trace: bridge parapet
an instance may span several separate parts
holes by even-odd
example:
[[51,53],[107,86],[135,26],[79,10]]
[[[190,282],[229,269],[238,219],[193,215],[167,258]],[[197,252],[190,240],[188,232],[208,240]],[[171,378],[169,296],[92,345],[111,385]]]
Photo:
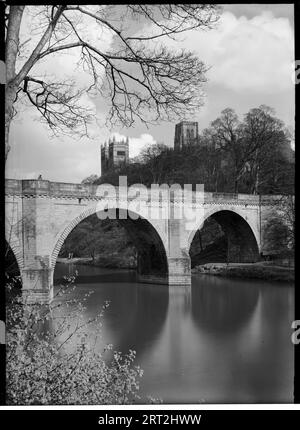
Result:
[[266,205],[276,205],[281,202],[284,202],[284,198],[288,196],[278,195],[261,195],[260,200],[261,198],[261,204]]
[[6,179],[5,182],[5,194],[14,195],[22,194],[22,182],[21,180],[13,179]]
[[[83,184],[56,182],[52,182],[47,180],[38,180],[32,179],[28,180],[6,179],[5,184],[5,194],[10,195],[39,196],[79,198],[95,198],[99,199],[104,197],[99,194],[99,185],[89,184]],[[204,192],[204,200],[200,199],[200,203],[211,203],[220,204],[224,203],[258,205],[272,205],[278,203],[283,196],[277,195],[253,195],[245,194]],[[122,187],[115,187],[116,196],[123,197],[127,194],[127,189]],[[143,197],[143,194],[139,195],[141,199],[147,199],[150,203],[150,193],[151,189],[149,187],[148,192],[148,197]],[[170,198],[170,202],[182,200],[174,197],[171,191]],[[192,192],[194,202],[197,202],[196,193]],[[158,199],[163,199],[163,197],[158,197]],[[182,199],[184,198],[184,194],[182,194]]]
[[70,196],[78,197],[78,196],[82,197],[86,196],[87,197],[96,197],[97,193],[98,185],[90,184],[78,184],[66,183],[50,182],[49,191],[50,195],[61,196],[67,195]]
[[231,193],[221,193],[205,192],[205,195],[204,202],[210,204],[208,203],[217,204],[235,204],[239,205],[244,204],[254,205],[256,206],[260,204],[260,199],[258,195],[254,195]]
[[12,195],[35,195],[62,196],[85,197],[96,196],[97,190],[98,185],[88,184],[81,184],[69,183],[53,182],[46,180],[22,180],[6,179],[5,184],[5,193]]
[[231,203],[236,204],[257,205],[265,205],[265,206],[277,204],[282,200],[283,196],[281,195],[258,195],[239,193],[238,194],[232,193],[217,193],[205,192],[205,202],[210,203]]
[[237,200],[238,198],[238,194],[230,193],[222,193],[212,192],[214,193],[210,193],[213,199],[224,199],[229,200],[227,199]]

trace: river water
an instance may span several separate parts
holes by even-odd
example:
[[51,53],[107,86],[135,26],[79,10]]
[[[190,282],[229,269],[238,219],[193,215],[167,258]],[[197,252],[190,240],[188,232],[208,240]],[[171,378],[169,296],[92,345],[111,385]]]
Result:
[[131,348],[137,352],[136,362],[144,371],[140,392],[142,396],[150,395],[167,403],[270,403],[293,402],[294,352],[291,340],[291,324],[294,319],[294,290],[292,285],[249,280],[226,279],[207,275],[193,275],[191,288],[134,283],[135,276],[133,272],[92,267],[88,266],[57,263],[55,271],[56,285],[62,276],[72,274],[77,270],[79,275],[76,284],[79,295],[93,289],[94,294],[90,297],[86,311],[88,317],[98,314],[107,299],[110,303],[103,320],[102,337],[104,343],[112,343],[115,350],[126,352]]

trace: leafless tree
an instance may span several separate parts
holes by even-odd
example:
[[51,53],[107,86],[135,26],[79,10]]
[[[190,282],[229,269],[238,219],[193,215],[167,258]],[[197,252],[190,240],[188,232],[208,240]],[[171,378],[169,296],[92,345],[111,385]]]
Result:
[[[203,103],[202,83],[206,81],[205,74],[207,67],[192,52],[173,50],[161,42],[171,39],[189,30],[197,29],[204,30],[211,28],[218,20],[219,6],[207,4],[176,4],[138,5],[100,5],[96,6],[66,5],[57,5],[35,6],[11,5],[6,7],[6,56],[7,78],[6,92],[5,135],[6,158],[9,151],[9,130],[12,119],[17,110],[15,103],[25,98],[34,105],[53,132],[69,132],[86,135],[91,113],[78,102],[85,91],[97,91],[109,104],[107,120],[112,124],[117,121],[128,127],[138,118],[147,123],[190,114]],[[74,89],[72,82],[63,81],[53,82],[35,75],[35,66],[43,60],[48,60],[56,54],[78,50],[80,54],[79,66],[90,72],[93,82],[88,88]],[[99,47],[99,43],[91,42],[91,27],[97,25],[97,34],[101,35],[101,31],[109,31],[113,42],[105,49]],[[37,28],[31,28],[31,33],[26,36],[25,40],[20,40],[22,35],[21,28],[26,9],[32,14],[32,21],[38,22]],[[32,34],[39,35],[35,48],[26,53]],[[144,30],[151,27],[151,31]]]

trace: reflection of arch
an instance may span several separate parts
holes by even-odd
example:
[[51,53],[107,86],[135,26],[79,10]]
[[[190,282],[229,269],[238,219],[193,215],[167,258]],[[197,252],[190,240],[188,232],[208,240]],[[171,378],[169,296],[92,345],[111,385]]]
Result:
[[[116,212],[117,218],[121,225],[125,228],[136,247],[139,253],[138,264],[138,273],[141,275],[147,275],[156,274],[163,277],[167,280],[168,268],[167,256],[163,239],[159,231],[151,220],[146,219],[141,216],[135,216],[133,220],[130,216],[130,213],[121,208],[116,208]],[[58,235],[58,239],[53,249],[51,256],[51,267],[54,269],[58,255],[63,244],[67,237],[76,226],[82,221],[90,216],[102,211],[97,211],[97,204],[85,210],[71,221]],[[127,218],[124,219],[125,212],[127,212]]]
[[219,278],[215,276],[202,275],[200,279],[195,279],[192,288],[192,312],[193,320],[201,330],[214,336],[219,334],[222,335],[229,335],[236,331],[240,330],[249,321],[255,310],[257,305],[260,293],[259,288],[255,282],[249,281],[243,281],[242,283],[238,280]]
[[[132,285],[124,285],[122,288],[123,294],[120,298],[120,289],[117,289],[114,297],[109,297],[115,312],[110,313],[110,309],[107,310],[105,317],[110,326],[115,325],[116,337],[113,346],[124,353],[131,349],[136,350],[139,361],[143,353],[147,353],[149,346],[159,338],[165,323],[168,311],[169,303],[169,291],[167,286],[159,288],[156,285],[142,284],[138,287],[132,288]],[[122,328],[116,326],[114,319],[114,315],[118,315],[118,319],[123,321]],[[114,289],[110,287],[109,292],[114,293]]]
[[258,236],[256,231],[247,219],[237,210],[229,209],[231,210],[223,209],[214,209],[205,214],[204,220],[190,234],[188,240],[188,247],[190,248],[193,239],[199,228],[201,229],[206,219],[210,217],[216,221],[219,224],[226,235],[228,240],[228,261],[233,262],[256,262],[259,258]]
[[[107,343],[112,343],[115,350],[127,353],[130,348],[137,352],[138,362],[140,362],[142,354],[146,354],[153,344],[159,339],[165,324],[168,313],[169,301],[169,286],[163,285],[158,289],[157,285],[145,284],[133,284],[130,278],[130,274],[125,280],[124,272],[116,270],[103,270],[96,267],[83,266],[77,267],[79,275],[75,282],[78,289],[76,294],[85,294],[86,291],[84,283],[88,282],[88,290],[93,292],[86,303],[85,315],[87,319],[92,320],[99,313],[99,309],[106,300],[110,303],[108,307],[105,311],[105,317],[103,323],[103,329],[101,335],[101,342],[98,343],[99,352],[103,352],[103,346]],[[60,267],[60,276],[67,273],[67,265]],[[82,276],[82,269],[91,273],[88,277]],[[110,358],[109,352],[105,357]]]

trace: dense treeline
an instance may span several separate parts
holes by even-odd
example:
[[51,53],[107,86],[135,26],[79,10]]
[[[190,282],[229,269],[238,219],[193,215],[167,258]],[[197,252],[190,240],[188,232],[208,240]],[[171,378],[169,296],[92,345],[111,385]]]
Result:
[[205,191],[218,192],[261,194],[293,194],[294,188],[294,152],[291,148],[291,137],[283,122],[277,118],[271,108],[263,105],[258,108],[252,109],[240,119],[232,109],[225,109],[217,119],[211,123],[210,127],[204,130],[195,142],[178,150],[174,150],[163,145],[159,144],[145,148],[134,162],[112,169],[97,179],[94,183],[109,183],[117,185],[120,175],[127,176],[128,186],[138,182],[149,186],[154,183],[181,184],[205,184]]

